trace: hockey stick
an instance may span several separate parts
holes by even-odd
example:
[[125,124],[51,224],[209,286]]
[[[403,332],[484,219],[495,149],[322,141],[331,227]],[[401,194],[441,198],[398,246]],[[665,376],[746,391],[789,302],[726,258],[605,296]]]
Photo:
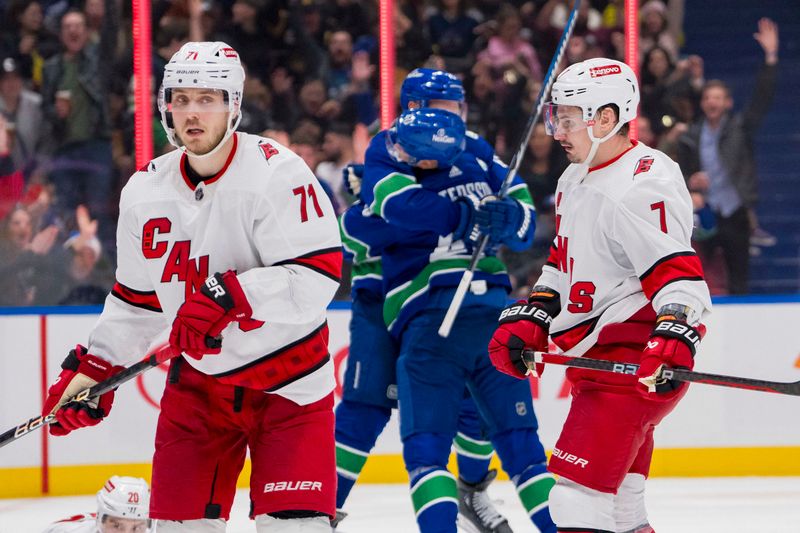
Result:
[[[149,355],[139,362],[132,365],[111,377],[89,388],[83,390],[68,400],[68,403],[91,400],[116,388],[120,385],[132,379],[146,371],[176,356],[168,344]],[[49,414],[45,416],[40,415],[32,418],[16,427],[9,430],[0,435],[0,448],[35,430],[52,423],[55,419],[55,414]]]
[[[497,195],[498,198],[504,198],[513,179],[516,175],[525,153],[530,138],[544,106],[544,100],[556,78],[556,70],[566,49],[567,44],[574,28],[581,0],[576,0],[557,46],[553,57],[544,78],[543,83],[536,101],[534,112],[529,118],[527,123],[518,148],[511,161],[508,172]],[[472,255],[468,269],[464,272],[437,334],[443,337],[448,337],[468,289],[472,281],[477,264],[488,243],[488,235],[482,235]]]
[[[654,382],[662,380],[673,380],[685,382],[701,383],[718,386],[767,392],[780,394],[800,396],[800,381],[794,382],[776,382],[743,377],[722,375],[699,372],[684,369],[663,367]],[[522,355],[523,362],[529,369],[533,369],[536,363],[551,364],[623,374],[635,375],[639,367],[639,364],[631,364],[551,353],[523,350]]]

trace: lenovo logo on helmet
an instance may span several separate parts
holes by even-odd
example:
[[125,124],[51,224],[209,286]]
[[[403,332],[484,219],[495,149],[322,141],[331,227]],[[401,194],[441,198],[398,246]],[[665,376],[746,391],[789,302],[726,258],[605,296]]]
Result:
[[604,66],[596,67],[588,69],[592,78],[598,77],[615,74],[621,74],[622,70],[618,65],[608,65]]
[[237,52],[232,48],[228,47],[229,48],[222,48],[221,50],[225,57],[232,58],[237,58],[238,56]]

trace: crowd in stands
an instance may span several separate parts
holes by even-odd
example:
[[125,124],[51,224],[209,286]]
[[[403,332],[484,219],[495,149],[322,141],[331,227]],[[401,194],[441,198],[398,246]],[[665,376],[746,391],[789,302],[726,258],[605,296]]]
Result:
[[[135,169],[133,128],[131,4],[128,0],[0,0],[3,26],[0,30],[0,261],[0,305],[100,304],[113,283],[114,239],[119,192]],[[378,3],[371,0],[153,0],[152,5],[153,35],[153,131],[156,156],[172,149],[161,127],[155,101],[164,65],[183,43],[192,40],[223,40],[239,52],[247,73],[240,131],[268,136],[296,151],[316,173],[341,213],[352,200],[341,185],[341,170],[347,163],[361,160],[369,136],[378,130]],[[682,167],[697,207],[697,246],[711,267],[714,293],[747,293],[749,235],[758,230],[754,212],[757,179],[753,159],[753,136],[774,92],[778,49],[778,27],[767,19],[760,20],[756,39],[766,54],[752,102],[742,113],[733,114],[731,94],[724,82],[705,79],[702,57],[681,55],[683,0],[645,0],[641,5],[640,50],[641,105],[638,132],[640,140],[673,156]],[[394,18],[398,86],[407,73],[419,66],[442,68],[461,76],[467,91],[466,124],[493,144],[506,163],[514,153],[570,10],[570,0],[396,0]],[[520,293],[536,279],[555,229],[553,214],[555,183],[567,163],[560,146],[537,124],[519,172],[531,188],[539,215],[536,242],[527,252],[503,255]],[[563,66],[599,55],[624,60],[623,0],[584,0]]]

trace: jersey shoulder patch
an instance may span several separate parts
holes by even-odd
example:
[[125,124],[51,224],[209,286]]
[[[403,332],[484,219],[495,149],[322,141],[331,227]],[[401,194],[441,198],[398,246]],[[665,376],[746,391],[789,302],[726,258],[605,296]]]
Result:
[[642,156],[637,162],[633,174],[635,176],[639,174],[649,172],[651,169],[655,160],[652,156]]
[[278,155],[280,151],[273,144],[266,140],[260,140],[258,146],[261,152],[266,161],[268,161],[274,156]]

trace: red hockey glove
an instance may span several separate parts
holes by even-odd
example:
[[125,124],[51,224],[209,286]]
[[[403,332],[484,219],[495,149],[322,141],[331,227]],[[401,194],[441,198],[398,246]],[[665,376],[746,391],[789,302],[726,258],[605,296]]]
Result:
[[688,324],[685,319],[670,315],[660,315],[644,350],[637,375],[639,379],[637,390],[645,396],[651,399],[670,399],[675,396],[680,389],[684,387],[684,383],[658,378],[662,366],[673,368],[681,368],[691,370],[694,365],[694,355],[705,332],[705,328],[701,325],[696,328]]
[[96,356],[86,353],[86,347],[78,345],[68,355],[61,365],[62,371],[49,389],[44,404],[42,415],[45,416],[55,411],[57,420],[49,425],[49,432],[55,436],[65,435],[78,428],[96,425],[110,413],[114,397],[114,391],[109,392],[92,401],[76,402],[64,405],[67,400],[81,391],[109,378],[125,368],[116,366]]
[[169,342],[173,349],[199,360],[206,354],[218,354],[221,350],[221,343],[213,341],[230,322],[248,320],[252,314],[252,308],[248,302],[234,271],[230,270],[223,274],[217,273],[205,280],[199,290],[186,299],[179,309],[172,326]]
[[[522,359],[522,350],[547,351],[549,328],[553,318],[560,312],[560,297],[557,292],[545,287],[535,287],[528,301],[520,300],[503,310],[499,319],[499,326],[494,333],[489,344],[489,355],[494,366],[502,372],[518,378],[524,378],[529,371]],[[539,377],[544,371],[544,364],[536,364],[535,369],[530,371],[534,376]]]

